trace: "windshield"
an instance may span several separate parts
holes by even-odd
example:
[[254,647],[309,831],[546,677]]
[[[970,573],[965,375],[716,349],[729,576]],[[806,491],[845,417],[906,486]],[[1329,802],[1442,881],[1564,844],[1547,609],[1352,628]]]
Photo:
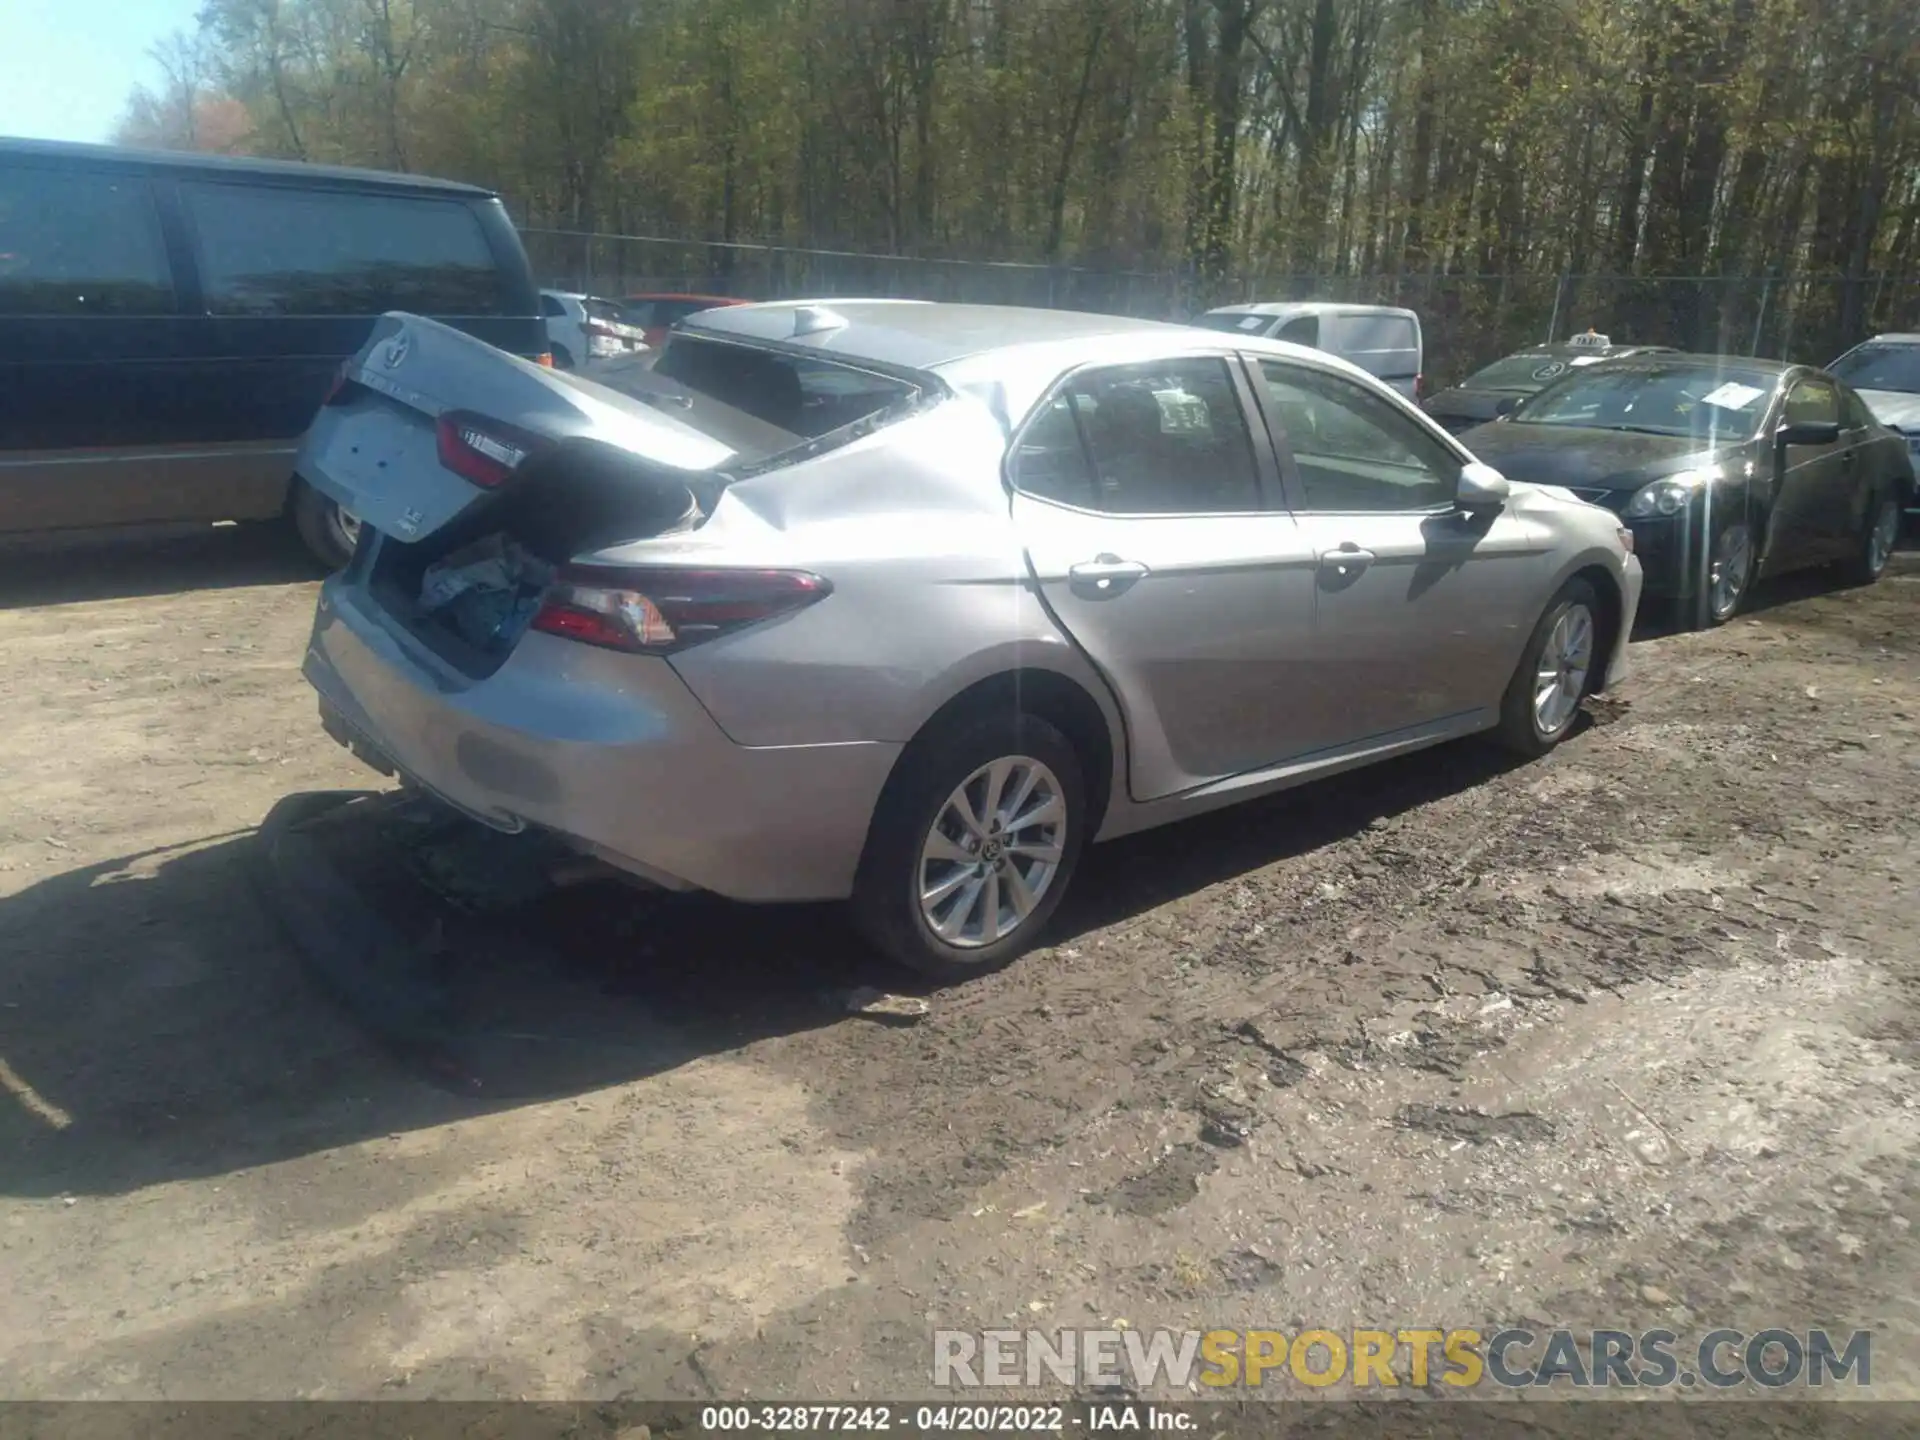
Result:
[[1512,423],[1563,426],[1676,436],[1719,435],[1749,437],[1758,432],[1777,378],[1763,372],[1696,364],[1575,371],[1530,398],[1508,417]]
[[1855,348],[1833,364],[1828,372],[1858,390],[1875,390],[1920,393],[1920,344],[1901,345],[1868,343]]
[[1531,394],[1574,369],[1597,363],[1601,356],[1565,357],[1542,353],[1523,353],[1506,357],[1469,376],[1461,385],[1461,389],[1522,394]]

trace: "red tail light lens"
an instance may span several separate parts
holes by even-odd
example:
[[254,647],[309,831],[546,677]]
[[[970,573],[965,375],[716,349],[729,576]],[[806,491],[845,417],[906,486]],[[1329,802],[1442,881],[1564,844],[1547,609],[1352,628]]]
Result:
[[348,364],[344,361],[335,371],[322,403],[323,407],[343,402],[347,398],[344,393],[348,386]]
[[562,570],[532,621],[535,630],[608,648],[639,653],[670,653],[735,630],[801,609],[831,594],[831,582],[808,572],[787,570],[569,566]]
[[437,424],[438,458],[444,467],[482,488],[494,488],[505,482],[535,449],[537,441],[522,432],[486,418],[458,412],[443,414]]

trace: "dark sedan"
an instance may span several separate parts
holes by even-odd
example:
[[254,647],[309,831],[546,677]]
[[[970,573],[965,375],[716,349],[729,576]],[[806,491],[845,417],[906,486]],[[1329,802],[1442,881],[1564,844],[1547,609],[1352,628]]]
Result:
[[1644,353],[1672,353],[1671,347],[1612,343],[1608,337],[1589,332],[1566,342],[1539,345],[1505,357],[1465,378],[1459,385],[1437,392],[1422,403],[1425,411],[1450,432],[1458,434],[1506,413],[1522,400],[1573,371],[1605,361]]
[[1876,420],[1855,392],[1823,371],[1777,362],[1663,352],[1575,370],[1529,398],[1499,421],[1471,429],[1461,438],[1479,457],[1512,479],[1558,485],[1621,516],[1633,533],[1649,596],[1698,601],[1704,622],[1718,625],[1736,613],[1754,580],[1803,567],[1838,562],[1857,583],[1878,579],[1893,548],[1915,482],[1904,439]]

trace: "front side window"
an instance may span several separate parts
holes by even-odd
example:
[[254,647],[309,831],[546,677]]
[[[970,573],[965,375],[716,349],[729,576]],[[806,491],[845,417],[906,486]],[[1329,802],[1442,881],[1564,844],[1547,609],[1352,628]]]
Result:
[[1452,451],[1380,395],[1347,379],[1281,361],[1261,360],[1260,372],[1301,479],[1303,510],[1312,513],[1390,512],[1431,509],[1451,504],[1456,494],[1461,463]]
[[1243,409],[1224,359],[1189,358],[1101,368],[1079,373],[1046,405],[1024,432],[1014,469],[1016,484],[1028,493],[1124,515],[1244,513],[1262,508],[1250,436]]
[[1837,391],[1834,385],[1823,380],[1803,379],[1792,386],[1784,402],[1784,418],[1787,424],[1837,424],[1840,419]]
[[208,309],[214,314],[246,316],[376,315],[395,308],[431,316],[460,317],[502,314],[505,298],[500,276],[478,220],[466,204],[452,200],[207,183],[182,186],[198,242]]
[[23,166],[0,168],[0,314],[15,316],[52,315],[162,315],[174,312],[176,297],[147,182],[135,177],[55,171]]

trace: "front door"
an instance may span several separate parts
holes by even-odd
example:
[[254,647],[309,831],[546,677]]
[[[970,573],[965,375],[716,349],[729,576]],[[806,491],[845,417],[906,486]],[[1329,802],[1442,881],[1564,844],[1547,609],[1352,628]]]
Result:
[[1270,764],[1313,746],[1327,727],[1327,697],[1303,684],[1300,666],[1313,637],[1314,557],[1295,520],[1279,504],[1271,451],[1247,419],[1252,397],[1238,365],[1217,355],[1083,369],[1068,378],[1025,426],[1015,446],[1013,512],[1039,592],[1057,622],[1104,674],[1126,720],[1132,798],[1149,801]]
[[[1850,544],[1852,446],[1844,427],[1837,441],[1822,445],[1777,447],[1773,457],[1781,469],[1767,567],[1768,574],[1834,559]],[[1802,423],[1839,424],[1842,419],[1837,389],[1831,380],[1808,376],[1795,382],[1787,391],[1782,405],[1782,422],[1789,425]]]
[[1497,706],[1538,613],[1550,561],[1551,537],[1541,524],[1503,510],[1491,516],[1470,516],[1453,508],[1462,461],[1426,427],[1371,389],[1335,372],[1263,357],[1254,363],[1292,506],[1315,557],[1317,622],[1309,673],[1311,685],[1341,699],[1342,742],[1356,742],[1412,727],[1469,717]]

